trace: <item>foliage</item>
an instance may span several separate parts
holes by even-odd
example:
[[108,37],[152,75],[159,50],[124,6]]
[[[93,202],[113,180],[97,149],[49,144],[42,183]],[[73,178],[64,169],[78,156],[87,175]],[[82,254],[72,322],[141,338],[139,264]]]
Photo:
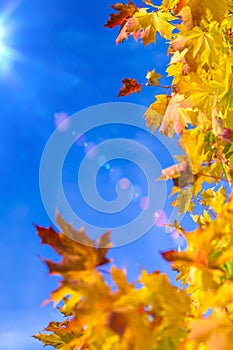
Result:
[[[143,270],[138,281],[131,284],[127,282],[125,272],[113,267],[109,273],[111,287],[105,281],[101,267],[109,263],[106,254],[110,246],[109,233],[100,238],[105,242],[106,249],[97,249],[95,243],[88,238],[83,230],[76,232],[58,216],[58,222],[62,231],[59,235],[52,229],[37,228],[43,243],[51,245],[63,258],[60,263],[46,262],[51,274],[59,274],[62,279],[59,288],[51,294],[50,300],[56,304],[63,301],[60,311],[65,315],[65,322],[52,322],[45,330],[49,332],[35,335],[46,345],[52,345],[57,349],[67,350],[78,349],[130,349],[139,350],[150,349],[205,350],[232,350],[233,326],[233,198],[232,190],[233,172],[233,70],[233,5],[231,0],[164,0],[158,5],[148,0],[138,7],[130,0],[127,5],[119,3],[111,7],[116,11],[105,25],[110,28],[121,26],[116,42],[122,42],[131,36],[145,45],[154,44],[158,34],[167,40],[170,62],[166,70],[171,86],[165,86],[165,93],[156,95],[145,116],[147,125],[154,130],[159,127],[161,132],[171,138],[175,132],[179,135],[179,143],[185,155],[178,158],[178,164],[163,170],[160,180],[173,180],[173,205],[179,208],[180,213],[189,212],[198,227],[192,232],[188,232],[175,222],[175,229],[187,240],[188,248],[184,251],[164,251],[163,256],[178,273],[177,279],[182,282],[180,289],[172,286],[166,276],[156,271],[150,274]],[[125,78],[119,96],[141,91],[142,86],[135,79]],[[147,86],[160,87],[158,80],[160,76],[154,70],[147,73]],[[69,240],[71,235],[77,235],[86,245]]]

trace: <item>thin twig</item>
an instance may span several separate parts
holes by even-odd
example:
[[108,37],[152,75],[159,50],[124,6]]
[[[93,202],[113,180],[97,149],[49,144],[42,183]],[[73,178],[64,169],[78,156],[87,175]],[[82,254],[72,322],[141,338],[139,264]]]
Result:
[[225,181],[225,182],[233,184],[233,180],[228,180],[225,178],[214,177],[214,176],[202,173],[198,172],[200,173],[197,174],[202,176],[211,178],[215,180]]

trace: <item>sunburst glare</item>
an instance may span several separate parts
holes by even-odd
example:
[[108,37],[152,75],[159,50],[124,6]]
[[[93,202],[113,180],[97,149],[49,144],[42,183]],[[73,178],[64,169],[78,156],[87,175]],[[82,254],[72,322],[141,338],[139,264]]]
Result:
[[13,44],[14,39],[13,35],[15,35],[15,26],[12,19],[14,12],[19,5],[19,2],[15,2],[14,7],[12,4],[8,6],[0,12],[0,73],[3,73],[9,71],[15,61],[20,61],[23,59],[23,55],[14,48],[14,42]]

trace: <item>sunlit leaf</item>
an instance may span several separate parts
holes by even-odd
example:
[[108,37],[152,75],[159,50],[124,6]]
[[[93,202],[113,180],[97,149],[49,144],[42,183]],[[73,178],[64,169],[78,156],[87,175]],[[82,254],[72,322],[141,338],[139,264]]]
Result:
[[151,70],[153,71],[149,71],[146,76],[146,77],[148,80],[150,85],[159,85],[158,79],[161,78],[161,75],[155,72],[155,70]]

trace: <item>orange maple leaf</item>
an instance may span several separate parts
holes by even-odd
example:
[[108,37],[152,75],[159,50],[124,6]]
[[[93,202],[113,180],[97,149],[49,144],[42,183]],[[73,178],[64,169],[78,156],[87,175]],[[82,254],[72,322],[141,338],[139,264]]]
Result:
[[[100,237],[98,242],[100,247],[92,240],[88,237],[83,228],[79,231],[72,229],[71,225],[65,223],[61,216],[57,213],[57,220],[61,225],[61,226],[64,231],[59,234],[51,227],[47,228],[40,227],[36,225],[37,233],[41,239],[41,243],[50,245],[58,254],[63,256],[62,262],[56,263],[49,260],[44,260],[48,267],[51,274],[66,274],[66,271],[72,270],[77,272],[82,270],[91,269],[104,265],[110,261],[106,256],[105,256],[110,246],[110,233],[109,231]],[[102,247],[102,242],[105,242],[103,249]],[[74,240],[78,237],[78,241]],[[69,238],[68,234],[71,235]]]
[[104,27],[113,28],[119,25],[123,26],[126,21],[126,19],[132,16],[138,10],[134,3],[132,1],[128,1],[128,4],[117,3],[116,5],[111,5],[111,6],[114,10],[118,11],[118,13],[110,14],[110,18],[104,26]]
[[162,255],[167,261],[175,263],[174,266],[180,266],[178,265],[187,266],[195,266],[200,268],[203,266],[207,266],[208,264],[208,257],[207,253],[203,250],[200,249],[192,254],[188,252],[178,252],[174,250],[166,251],[168,252],[163,252],[161,253]]
[[140,93],[142,86],[142,85],[138,83],[136,79],[126,78],[122,80],[123,86],[124,87],[121,87],[120,91],[117,97],[129,95],[135,92],[136,92]]

